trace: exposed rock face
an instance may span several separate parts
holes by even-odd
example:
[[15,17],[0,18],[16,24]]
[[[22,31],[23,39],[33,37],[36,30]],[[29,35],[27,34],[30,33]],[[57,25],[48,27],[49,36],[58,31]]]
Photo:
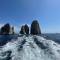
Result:
[[10,34],[15,34],[13,25],[10,29]]
[[5,33],[4,27],[2,27],[0,33],[0,34],[4,34],[4,31]]
[[41,32],[38,21],[36,20],[34,20],[31,25],[31,34],[36,35],[41,34]]
[[1,29],[1,34],[9,34],[10,30],[10,25],[8,23],[4,25]]
[[23,34],[29,34],[29,28],[27,24],[23,26],[22,25],[20,33]]
[[9,34],[10,30],[10,26],[11,25],[7,24],[4,26],[6,34]]
[[20,34],[25,34],[25,29],[23,25],[21,28]]
[[23,27],[25,28],[25,33],[28,34],[29,34],[29,28],[27,24]]
[[12,27],[12,34],[14,34],[14,27]]

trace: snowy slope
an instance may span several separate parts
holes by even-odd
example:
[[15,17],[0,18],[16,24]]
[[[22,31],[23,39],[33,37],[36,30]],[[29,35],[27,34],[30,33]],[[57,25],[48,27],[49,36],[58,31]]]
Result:
[[0,60],[60,60],[60,45],[55,42],[51,40],[47,40],[40,36],[33,36],[29,35],[31,36],[24,36],[26,35],[18,37],[18,39],[17,40],[13,40],[10,42],[9,42],[4,46],[0,47]]

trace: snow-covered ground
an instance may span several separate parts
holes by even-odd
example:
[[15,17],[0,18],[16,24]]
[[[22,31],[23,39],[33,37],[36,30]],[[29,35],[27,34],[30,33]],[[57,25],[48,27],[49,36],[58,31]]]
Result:
[[25,35],[23,36],[18,37],[18,39],[17,40],[13,40],[10,42],[9,42],[5,45],[0,47],[0,60],[60,60],[60,45],[57,43],[51,40],[47,40],[40,36],[30,36],[32,35],[26,36]]

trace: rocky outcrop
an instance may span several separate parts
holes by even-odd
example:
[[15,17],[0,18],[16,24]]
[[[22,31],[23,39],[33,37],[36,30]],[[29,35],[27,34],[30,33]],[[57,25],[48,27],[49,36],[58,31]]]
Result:
[[8,23],[4,25],[1,29],[1,34],[9,34],[10,30],[10,25]]
[[30,30],[31,34],[36,35],[41,34],[41,32],[38,21],[36,20],[34,20],[31,25],[31,32]]
[[21,34],[29,34],[29,28],[27,24],[25,24],[25,25],[21,27],[20,35]]
[[14,27],[12,27],[12,34],[16,33],[14,31]]
[[23,25],[21,28],[20,34],[25,34],[25,29]]
[[29,34],[29,28],[27,24],[23,27],[25,28],[25,33],[28,34]]

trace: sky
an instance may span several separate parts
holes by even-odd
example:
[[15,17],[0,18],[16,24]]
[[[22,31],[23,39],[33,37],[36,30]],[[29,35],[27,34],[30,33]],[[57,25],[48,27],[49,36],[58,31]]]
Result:
[[15,26],[15,30],[18,31],[19,30],[21,25],[26,24],[28,24],[30,26],[33,20],[38,20],[38,22],[39,22],[42,33],[60,33],[60,0],[0,0],[0,27],[7,23],[9,23],[14,26]]

